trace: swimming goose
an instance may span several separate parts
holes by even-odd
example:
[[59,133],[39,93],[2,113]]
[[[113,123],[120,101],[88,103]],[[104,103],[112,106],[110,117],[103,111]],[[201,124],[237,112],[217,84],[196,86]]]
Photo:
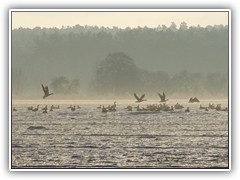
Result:
[[72,106],[71,109],[71,111],[75,111],[76,110],[75,106]]
[[34,106],[31,106],[26,109],[32,111],[33,107]]
[[190,110],[188,106],[187,109],[186,108],[185,112],[190,112]]
[[46,110],[48,110],[48,108],[46,104],[44,108],[41,109],[45,111]]
[[44,87],[42,83],[42,87],[44,94],[43,99],[44,99],[49,96],[52,95],[53,95],[53,93],[49,93],[49,91],[48,86],[46,86]]
[[34,112],[38,111],[39,107],[39,105],[37,105],[37,107],[32,109],[33,113]]
[[102,109],[102,113],[107,113],[108,111],[106,110],[108,109],[103,106]]
[[146,99],[142,99],[145,97],[145,94],[144,94],[139,98],[136,93],[134,93],[134,97],[138,100],[135,102],[139,103],[143,101],[148,101]]

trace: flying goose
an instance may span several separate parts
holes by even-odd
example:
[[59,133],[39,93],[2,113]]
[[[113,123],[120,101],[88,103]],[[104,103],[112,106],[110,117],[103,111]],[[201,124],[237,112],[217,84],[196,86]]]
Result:
[[165,98],[167,97],[166,96],[164,92],[163,92],[162,96],[159,92],[158,94],[161,100],[160,102],[165,102],[169,100]]
[[49,96],[52,95],[53,95],[53,93],[49,93],[49,91],[48,86],[43,87],[45,86],[42,84],[42,88],[44,93],[43,99],[44,99]]
[[200,102],[198,99],[199,98],[194,97],[193,99],[192,96],[189,100],[189,103]]
[[144,94],[139,98],[136,93],[134,93],[134,97],[138,100],[135,102],[139,103],[143,101],[148,101],[146,99],[142,99],[145,97],[145,94]]

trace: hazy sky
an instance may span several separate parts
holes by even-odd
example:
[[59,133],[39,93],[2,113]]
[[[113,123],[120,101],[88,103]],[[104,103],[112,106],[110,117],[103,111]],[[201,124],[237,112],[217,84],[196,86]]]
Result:
[[73,26],[77,24],[84,25],[94,25],[108,27],[116,26],[121,28],[130,27],[145,26],[152,27],[156,27],[163,24],[167,26],[174,22],[178,25],[184,21],[190,26],[197,26],[198,24],[202,26],[219,24],[228,25],[228,12],[12,12],[12,28],[16,28],[23,27],[33,28],[37,26],[42,27],[56,27],[60,28],[63,26]]

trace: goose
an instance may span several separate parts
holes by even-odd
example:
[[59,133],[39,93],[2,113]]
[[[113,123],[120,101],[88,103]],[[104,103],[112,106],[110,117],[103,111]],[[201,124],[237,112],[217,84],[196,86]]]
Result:
[[136,93],[134,93],[134,97],[137,99],[136,103],[139,103],[143,101],[148,101],[146,99],[142,99],[145,97],[145,94],[144,94],[139,98]]
[[205,109],[205,110],[209,108],[206,107],[202,107],[204,106],[200,105],[200,109]]
[[33,107],[34,106],[31,106],[27,108],[27,110],[32,111]]
[[159,92],[158,94],[161,100],[160,102],[165,102],[169,100],[165,98],[167,97],[166,96],[164,92],[163,92],[162,96]]
[[17,111],[18,110],[14,107],[13,106],[13,111]]
[[175,109],[181,109],[185,107],[183,106],[178,103],[176,105],[175,103],[175,107],[174,105]]
[[45,111],[46,110],[48,110],[47,104],[44,108],[41,109]]
[[130,106],[128,105],[125,109],[129,110],[127,111],[132,111],[132,106]]
[[70,105],[70,106],[66,108],[69,109],[70,109],[74,106]]
[[186,108],[185,112],[190,112],[190,110],[188,106],[187,109]]
[[49,111],[53,111],[53,108],[55,107],[51,106]]
[[82,109],[81,108],[78,104],[76,108],[78,109]]
[[45,86],[42,84],[42,88],[44,93],[43,99],[44,99],[49,96],[52,95],[53,95],[53,93],[49,93],[49,91],[48,86],[43,87]]
[[57,106],[52,105],[52,107],[51,105],[52,109],[60,109],[60,106],[59,105]]
[[46,108],[43,112],[43,113],[47,113],[47,109]]
[[108,109],[103,106],[102,109],[102,113],[107,113],[108,111],[106,110]]
[[97,107],[97,109],[101,109],[102,106],[101,105]]
[[38,111],[39,107],[39,105],[37,105],[37,107],[32,109],[33,113],[34,112]]
[[111,108],[115,109],[116,107],[116,101],[114,101],[114,105],[111,106]]
[[218,111],[221,111],[221,104],[217,104],[216,108],[214,108]]
[[196,97],[192,98],[192,96],[189,100],[189,103],[200,102]]
[[214,104],[209,104],[208,108],[211,109],[215,109],[215,108]]
[[228,111],[228,107],[225,108],[220,111]]
[[71,109],[71,111],[75,111],[76,110],[75,106],[72,106]]

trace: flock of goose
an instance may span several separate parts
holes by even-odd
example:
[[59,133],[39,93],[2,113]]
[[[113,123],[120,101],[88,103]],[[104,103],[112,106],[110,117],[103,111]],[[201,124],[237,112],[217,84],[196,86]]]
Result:
[[[151,111],[155,112],[166,111],[166,112],[173,111],[178,109],[182,109],[185,107],[177,102],[174,106],[170,106],[166,104],[167,99],[165,94],[163,91],[163,94],[158,93],[158,94],[160,98],[160,104],[149,104],[143,107],[139,107],[141,106],[139,105],[135,107],[129,105],[125,108],[124,109],[128,111],[133,111],[133,109],[136,109],[136,111]],[[35,107],[31,106],[26,108],[29,112],[30,111],[36,112],[42,109],[42,113],[49,113],[47,112],[52,111],[55,109],[60,109],[60,105],[56,106],[52,105],[49,108],[46,104],[43,108],[39,109],[39,104]],[[97,107],[97,109],[101,109],[102,113],[113,112],[115,112],[117,107],[116,100],[113,105],[109,105],[107,106],[101,105]],[[214,104],[209,104],[208,108],[201,105],[200,105],[199,109],[202,109],[206,111],[209,111],[209,109],[214,109],[218,111],[228,111],[228,108],[222,108],[220,103],[215,106]],[[145,98],[144,100],[145,94],[139,97],[135,92],[134,96],[137,101],[136,102],[136,103],[140,103],[144,101],[148,101]],[[72,110],[70,111],[74,111],[82,108],[78,105],[70,105],[70,106],[66,108]],[[187,103],[198,103],[200,102],[196,97],[192,98],[192,96]],[[190,112],[190,108],[188,106],[185,110],[185,112]],[[48,94],[49,92],[47,86],[46,85],[45,89]],[[13,106],[13,111],[17,111],[18,110],[14,107]],[[42,86],[44,90],[44,86],[42,84]],[[47,98],[46,94],[45,95]]]

